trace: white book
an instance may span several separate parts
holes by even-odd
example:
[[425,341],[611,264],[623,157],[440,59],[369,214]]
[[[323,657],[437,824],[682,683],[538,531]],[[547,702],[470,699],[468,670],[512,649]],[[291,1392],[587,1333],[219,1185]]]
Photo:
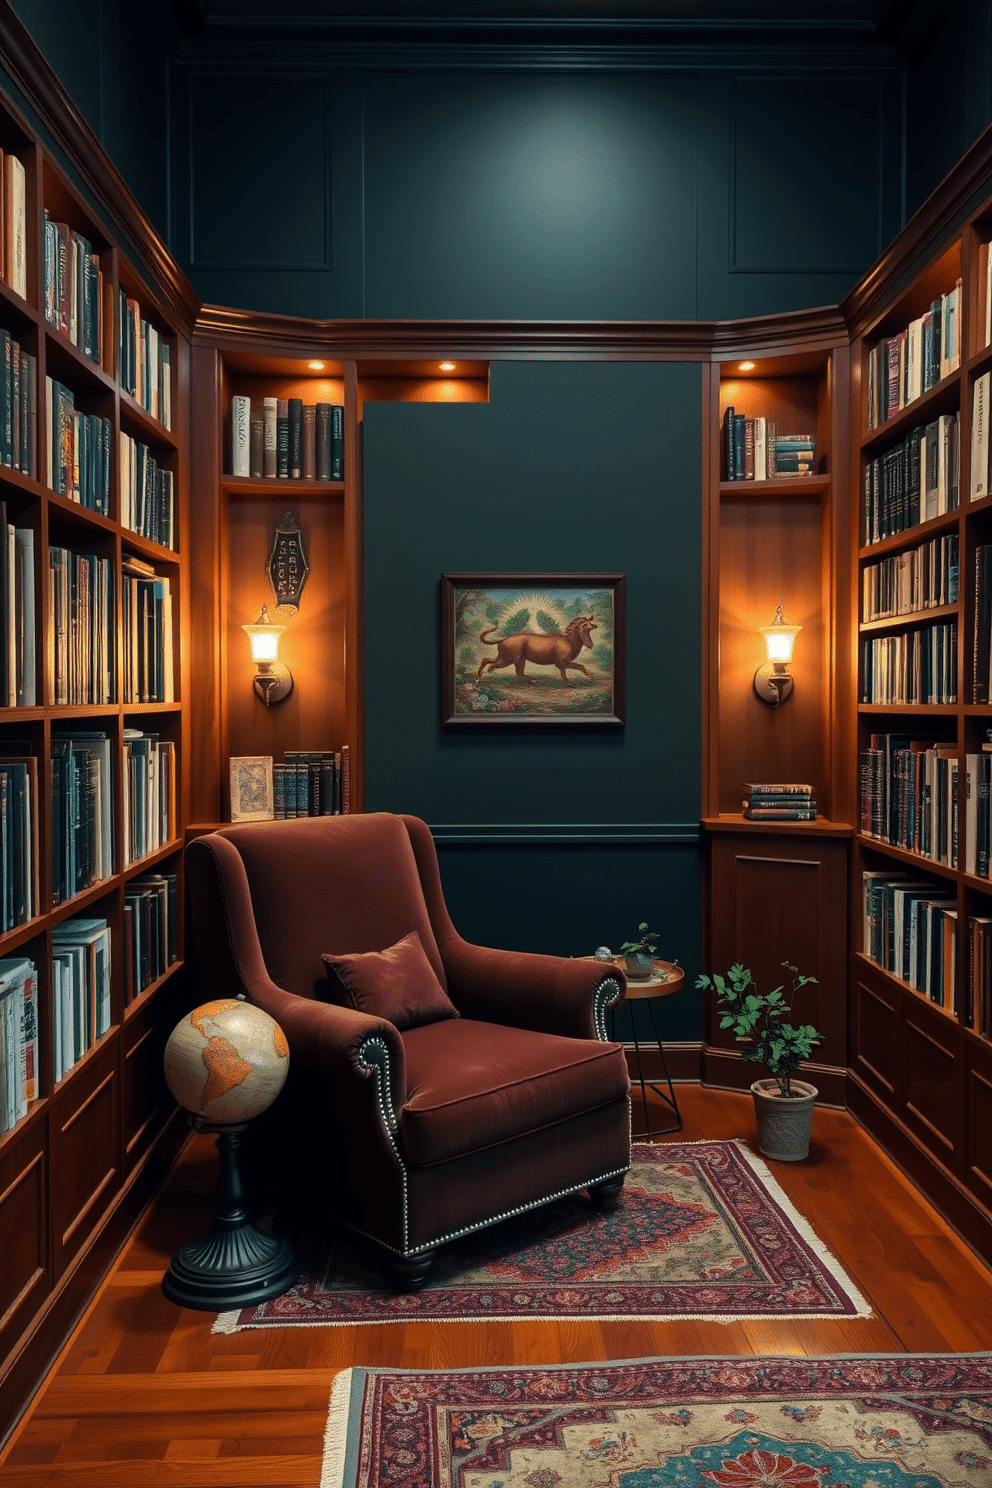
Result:
[[21,706],[34,706],[36,702],[36,650],[34,533],[32,528],[18,528],[15,533],[17,548],[17,570],[16,575],[18,598],[19,640],[17,691],[17,703]]
[[9,154],[4,157],[4,180],[6,231],[6,271],[7,283],[23,298],[27,298],[27,265],[25,168],[16,155]]
[[250,397],[235,395],[232,399],[232,475],[236,477],[248,477],[250,473],[250,434],[251,402]]
[[907,336],[906,379],[906,403],[911,402],[921,395],[922,387],[922,338],[923,316],[909,324]]
[[765,417],[756,417],[753,422],[754,438],[754,478],[759,481],[768,478],[767,459],[767,426]]
[[976,379],[973,391],[971,466],[971,485],[970,498],[973,502],[989,494],[989,450],[988,427],[990,390],[992,386],[992,373],[986,372]]

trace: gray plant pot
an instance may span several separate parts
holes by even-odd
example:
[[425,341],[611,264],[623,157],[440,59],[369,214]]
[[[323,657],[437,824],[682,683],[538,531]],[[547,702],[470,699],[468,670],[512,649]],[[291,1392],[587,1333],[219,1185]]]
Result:
[[651,976],[654,970],[654,956],[648,953],[633,953],[625,955],[625,971],[627,976],[634,980],[644,980]]
[[777,1082],[773,1079],[758,1080],[751,1085],[758,1130],[759,1152],[768,1158],[781,1161],[800,1161],[808,1157],[813,1109],[818,1095],[817,1088],[805,1082],[792,1078],[791,1085],[801,1095],[785,1098],[780,1094]]

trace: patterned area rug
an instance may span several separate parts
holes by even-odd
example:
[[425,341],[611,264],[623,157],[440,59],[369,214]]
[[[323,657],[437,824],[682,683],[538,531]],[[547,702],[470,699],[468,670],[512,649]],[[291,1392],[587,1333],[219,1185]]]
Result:
[[710,1488],[987,1488],[992,1480],[992,1354],[925,1356],[843,1356],[832,1358],[696,1358],[514,1369],[421,1372],[353,1369],[336,1377],[326,1433],[321,1488],[452,1488]]
[[245,1310],[220,1314],[213,1331],[297,1325],[347,1325],[411,1320],[460,1321],[560,1318],[672,1320],[687,1317],[715,1320],[778,1316],[868,1316],[869,1308],[785,1197],[763,1163],[737,1141],[634,1146],[634,1160],[618,1207],[608,1214],[592,1208],[584,1194],[537,1209],[441,1249],[424,1289],[411,1293],[395,1292],[381,1254],[347,1235],[327,1250],[306,1254],[300,1282],[284,1296]]

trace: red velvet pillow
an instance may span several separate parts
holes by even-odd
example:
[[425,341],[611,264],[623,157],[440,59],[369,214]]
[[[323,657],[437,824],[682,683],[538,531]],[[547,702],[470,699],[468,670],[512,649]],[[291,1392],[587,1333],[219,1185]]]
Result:
[[341,955],[323,954],[335,1001],[360,1011],[386,1019],[402,1030],[461,1015],[444,991],[424,950],[417,931],[413,931],[385,951]]

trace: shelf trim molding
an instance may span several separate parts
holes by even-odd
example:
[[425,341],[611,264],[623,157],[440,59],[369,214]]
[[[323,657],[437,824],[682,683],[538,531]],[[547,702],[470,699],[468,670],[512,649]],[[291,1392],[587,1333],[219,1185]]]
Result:
[[430,823],[430,830],[438,846],[467,845],[558,843],[573,845],[669,845],[698,844],[701,830],[697,822],[651,823],[632,823],[572,824]]

